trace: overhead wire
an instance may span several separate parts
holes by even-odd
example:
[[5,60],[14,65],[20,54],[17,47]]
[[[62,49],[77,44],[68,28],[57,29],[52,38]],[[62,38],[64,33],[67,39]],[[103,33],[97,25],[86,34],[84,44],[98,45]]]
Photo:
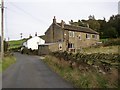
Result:
[[[34,16],[28,12],[21,8],[16,5],[14,5],[14,4],[10,2],[8,3],[12,5],[11,6],[15,7],[16,9],[22,12],[30,17],[40,23],[41,27],[43,27],[43,23],[48,25],[48,23],[47,23],[42,20],[41,20],[38,18]],[[9,6],[6,10],[5,18],[5,22],[6,26],[5,25],[7,34],[5,35],[9,36],[8,33],[8,29],[7,24],[8,26],[7,17],[7,11],[11,11],[15,13],[19,13],[17,11],[10,9],[9,10]],[[41,23],[42,23],[42,24],[41,25]]]
[[24,10],[23,8],[19,7],[11,2],[9,2],[12,6],[16,7],[16,9],[20,10],[24,13],[32,18],[37,21],[41,23],[48,24],[48,23],[34,16],[30,13]]

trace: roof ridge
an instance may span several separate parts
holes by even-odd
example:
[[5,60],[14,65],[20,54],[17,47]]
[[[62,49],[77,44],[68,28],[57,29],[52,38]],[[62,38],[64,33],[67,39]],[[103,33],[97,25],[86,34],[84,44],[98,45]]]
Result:
[[[76,30],[82,32],[91,33],[96,34],[100,34],[98,32],[88,27],[78,26],[67,24],[65,22],[64,27],[64,29],[72,30]],[[61,24],[60,26],[61,23],[56,23],[57,26],[61,27]],[[81,30],[80,31],[80,29],[81,29]],[[84,29],[85,29],[85,30],[84,31]]]

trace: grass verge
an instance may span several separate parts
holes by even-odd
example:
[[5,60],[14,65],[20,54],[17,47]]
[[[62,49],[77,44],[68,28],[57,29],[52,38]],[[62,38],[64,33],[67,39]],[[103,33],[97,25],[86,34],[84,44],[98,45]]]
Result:
[[74,87],[79,88],[117,88],[118,86],[118,84],[117,79],[118,79],[117,75],[117,71],[114,70],[110,73],[112,74],[108,73],[107,73],[104,75],[98,72],[93,68],[89,69],[88,71],[82,70],[76,69],[78,68],[72,68],[74,69],[70,68],[70,67],[67,61],[59,60],[58,59],[58,58],[51,56],[47,55],[49,56],[44,57],[46,58],[42,60],[49,65],[53,70],[66,80],[73,84]]
[[3,62],[0,62],[0,72],[2,72],[7,69],[10,65],[16,62],[16,58],[13,56],[8,56],[4,57],[5,58],[1,61]]
[[99,47],[95,48],[97,47],[85,48],[83,48],[81,52],[82,53],[86,53],[84,54],[90,53],[88,54],[95,53],[108,53],[106,54],[113,53],[119,53],[118,48],[120,48],[120,45],[116,45],[118,46],[111,46],[101,47],[103,46]]

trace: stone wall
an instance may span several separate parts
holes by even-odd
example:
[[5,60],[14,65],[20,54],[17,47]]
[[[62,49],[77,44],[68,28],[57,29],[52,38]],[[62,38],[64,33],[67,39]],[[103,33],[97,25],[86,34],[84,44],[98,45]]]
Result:
[[48,29],[46,33],[45,34],[45,43],[50,43],[59,42],[63,41],[63,32],[62,28],[56,25],[57,24],[52,24]]
[[[52,52],[60,51],[64,52],[62,51],[66,51],[65,42],[60,42],[56,43],[52,43],[41,45],[39,45],[38,54],[39,55],[44,55],[48,54]],[[62,49],[60,49],[59,45],[61,44],[62,45]]]
[[47,45],[39,45],[38,48],[38,55],[45,55],[50,53],[49,46]]

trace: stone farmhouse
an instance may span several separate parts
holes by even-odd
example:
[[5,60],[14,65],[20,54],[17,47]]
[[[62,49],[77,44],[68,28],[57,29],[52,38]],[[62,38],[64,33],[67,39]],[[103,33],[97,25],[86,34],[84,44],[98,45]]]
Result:
[[87,27],[75,26],[67,24],[62,20],[61,19],[61,23],[57,23],[56,20],[55,16],[53,19],[53,22],[49,27],[45,33],[44,37],[45,43],[46,44],[39,45],[39,49],[38,52],[39,56],[41,54],[47,54],[51,52],[58,51],[62,51],[75,52],[80,49],[82,48],[91,46],[96,44],[99,40],[99,33]]

